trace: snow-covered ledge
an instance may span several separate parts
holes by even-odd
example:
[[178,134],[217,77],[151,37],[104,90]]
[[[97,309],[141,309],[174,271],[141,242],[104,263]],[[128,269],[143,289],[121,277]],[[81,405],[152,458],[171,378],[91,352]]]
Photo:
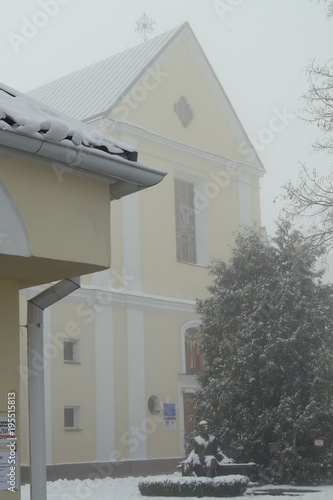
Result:
[[62,169],[71,173],[96,179],[109,184],[110,188],[111,199],[118,199],[124,196],[159,183],[167,173],[144,166],[137,162],[137,153],[132,147],[103,134],[98,130],[93,130],[87,125],[66,116],[5,85],[0,84],[0,147],[4,152],[19,151],[29,156],[46,160],[55,169]]

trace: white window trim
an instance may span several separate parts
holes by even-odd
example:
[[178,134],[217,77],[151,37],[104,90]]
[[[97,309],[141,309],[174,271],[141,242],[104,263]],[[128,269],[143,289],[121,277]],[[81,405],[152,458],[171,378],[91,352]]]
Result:
[[183,397],[184,393],[195,393],[200,387],[198,383],[197,379],[195,375],[186,375],[186,363],[185,340],[185,335],[186,331],[190,328],[197,328],[199,329],[202,323],[200,319],[193,319],[181,325],[180,331],[181,353],[181,368],[184,382],[180,383],[179,388],[179,419],[180,435],[179,433],[180,441],[180,448],[181,456],[184,456],[185,451],[184,444],[184,436],[185,432],[184,423],[184,408]]
[[200,329],[201,324],[201,320],[195,319],[187,322],[181,326],[180,334],[181,346],[181,365],[182,375],[187,375],[187,376],[195,379],[196,381],[195,375],[190,375],[186,374],[186,358],[185,341],[185,337],[186,331],[190,328],[196,328]]
[[195,394],[200,388],[200,386],[193,386],[181,385],[179,388],[179,421],[180,435],[179,433],[180,441],[180,452],[181,456],[184,456],[185,452],[184,439],[185,434],[184,419],[184,405],[183,396],[188,393]]
[[[72,427],[65,427],[65,421],[64,422],[64,430],[67,431],[78,431],[82,430],[81,427],[81,407],[79,406],[64,406],[64,413],[65,415],[65,409],[73,409],[74,415],[74,426]],[[64,415],[64,420],[65,420],[65,416]]]
[[[80,342],[80,340],[78,339],[69,338],[65,338],[63,339],[64,351],[64,363],[73,364],[80,364],[81,362]],[[65,359],[65,342],[72,342],[73,344],[73,360],[71,360]]]

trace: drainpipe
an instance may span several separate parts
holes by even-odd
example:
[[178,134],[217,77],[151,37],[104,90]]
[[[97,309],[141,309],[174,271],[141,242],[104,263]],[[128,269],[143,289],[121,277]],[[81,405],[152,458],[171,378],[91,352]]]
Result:
[[[44,368],[43,319],[43,310],[65,297],[80,287],[80,277],[65,279],[57,283],[28,301],[27,327],[28,341],[28,385],[29,407],[30,463],[30,496],[31,500],[46,500],[47,496],[46,455],[45,409]],[[36,366],[36,360],[38,360],[38,366]],[[43,365],[41,367],[41,360],[43,361]]]

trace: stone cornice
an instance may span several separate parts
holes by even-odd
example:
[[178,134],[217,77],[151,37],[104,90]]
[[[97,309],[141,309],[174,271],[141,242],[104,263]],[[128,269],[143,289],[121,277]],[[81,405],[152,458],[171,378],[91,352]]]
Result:
[[[174,151],[184,155],[184,163],[194,169],[198,169],[191,163],[191,159],[208,162],[214,167],[219,168],[229,168],[237,171],[244,171],[260,177],[264,175],[265,171],[261,168],[244,162],[239,161],[186,144],[171,138],[163,136],[148,130],[138,125],[126,121],[114,120],[108,117],[107,121],[110,122],[110,130],[116,130],[121,134],[128,134],[152,144],[163,148],[168,152],[165,156],[154,154],[150,150],[146,151],[141,147],[139,147],[141,153],[145,153],[149,155],[157,158],[170,160],[170,151]],[[99,119],[90,123],[97,127],[102,123],[104,119]],[[207,168],[201,170],[207,172]]]
[[[97,311],[105,307],[126,308],[138,309],[146,311],[163,312],[175,314],[186,315],[190,314],[196,317],[195,308],[195,300],[190,300],[179,298],[173,298],[122,289],[108,288],[100,288],[89,285],[84,285],[66,298],[66,301],[78,303],[82,303],[89,307]],[[46,288],[43,286],[23,290],[20,295],[28,300],[37,293],[42,291]]]

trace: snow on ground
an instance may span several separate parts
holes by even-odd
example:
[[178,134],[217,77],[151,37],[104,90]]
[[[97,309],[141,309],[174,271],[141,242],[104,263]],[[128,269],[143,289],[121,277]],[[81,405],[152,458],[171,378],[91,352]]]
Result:
[[[138,483],[143,478],[131,477],[126,478],[110,478],[91,480],[87,479],[82,481],[78,480],[71,481],[67,480],[59,480],[55,482],[48,482],[47,487],[47,500],[135,500],[139,499],[156,500],[175,500],[177,497],[143,497],[138,490]],[[333,500],[333,486],[326,486],[306,488],[298,487],[293,488],[296,490],[303,490],[303,492],[295,495],[261,495],[255,496],[250,493],[255,490],[278,489],[292,489],[292,487],[286,486],[274,486],[256,487],[250,486],[244,495],[239,497],[232,497],[236,500],[243,500],[247,498],[251,498],[261,500],[278,500],[282,499],[309,500]],[[29,500],[30,496],[29,485],[24,485],[22,488],[22,500]],[[202,500],[208,499],[208,497],[204,497]],[[160,478],[166,476],[157,476]]]

